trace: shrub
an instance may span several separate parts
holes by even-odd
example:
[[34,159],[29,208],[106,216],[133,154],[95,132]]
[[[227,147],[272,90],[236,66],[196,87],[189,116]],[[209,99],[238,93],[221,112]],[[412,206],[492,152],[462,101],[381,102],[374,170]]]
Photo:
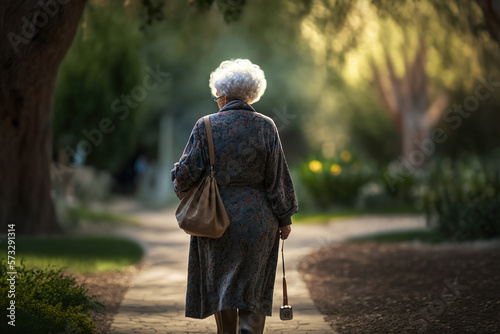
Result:
[[329,205],[333,203],[350,205],[354,203],[361,187],[372,179],[374,175],[373,168],[368,164],[352,157],[351,153],[347,151],[342,151],[339,156],[333,158],[322,162],[318,160],[311,160],[300,165],[300,179],[305,187],[319,204],[323,206]]
[[[87,296],[85,287],[77,284],[75,279],[62,273],[61,269],[50,268],[44,269],[28,269],[22,264],[13,270],[8,267],[6,261],[2,261],[0,276],[0,293],[2,297],[0,301],[0,307],[5,311],[10,304],[10,300],[15,300],[15,327],[9,325],[5,319],[0,326],[2,333],[21,333],[25,334],[36,333],[94,333],[94,324],[91,310],[102,310],[103,304],[96,300],[94,296]],[[15,298],[7,298],[10,288],[10,284],[8,280],[10,271],[17,271],[15,282]]]
[[500,236],[500,159],[490,158],[472,158],[464,159],[459,162],[441,161],[436,163],[429,176],[428,192],[425,199],[428,224],[435,227],[442,233],[452,239],[459,240],[492,238]]
[[405,203],[412,203],[415,199],[414,189],[420,181],[421,182],[423,177],[418,177],[420,173],[417,172],[406,175],[400,181],[396,182],[392,182],[388,179],[388,175],[392,175],[391,170],[394,165],[390,164],[386,167],[381,169],[379,177],[382,181],[387,194],[391,197],[399,200]]

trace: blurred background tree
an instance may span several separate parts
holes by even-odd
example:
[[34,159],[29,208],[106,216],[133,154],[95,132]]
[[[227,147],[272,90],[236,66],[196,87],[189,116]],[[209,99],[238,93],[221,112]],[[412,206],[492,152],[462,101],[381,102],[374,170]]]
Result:
[[[115,173],[123,166],[126,161],[137,149],[138,130],[142,129],[145,116],[148,90],[143,90],[143,79],[147,74],[145,61],[142,51],[143,37],[138,28],[140,23],[136,17],[119,11],[111,6],[92,2],[85,10],[82,25],[70,50],[61,65],[57,81],[53,115],[54,143],[54,152],[66,154],[60,162],[72,166],[79,162]],[[101,130],[103,119],[109,119],[109,125],[105,126],[106,131]],[[138,89],[147,95],[137,94],[133,89]],[[130,104],[122,97],[129,95]]]
[[[372,112],[369,122],[381,123],[377,130],[361,123],[369,110],[380,108],[380,100],[374,87],[374,75],[370,64],[372,60],[379,66],[385,64],[385,49],[393,59],[395,75],[401,77],[404,71],[404,60],[412,58],[417,51],[421,39],[427,49],[428,61],[425,68],[429,83],[429,94],[432,100],[443,91],[450,95],[450,107],[463,101],[481,83],[478,78],[490,75],[498,78],[498,44],[490,38],[481,9],[474,2],[466,1],[451,2],[437,1],[324,1],[312,1],[312,10],[302,23],[304,37],[309,40],[319,62],[330,69],[329,76],[337,81],[329,91],[342,96],[329,103],[321,109],[350,109],[349,105],[345,106],[340,103],[362,104],[362,108],[357,108],[361,113],[333,113],[329,122],[322,117],[313,117],[315,123],[312,129],[334,123],[351,124],[351,136],[327,135],[319,140],[317,147],[324,145],[330,148],[341,144],[337,151],[352,141],[373,158],[387,162],[397,157],[402,150],[391,145],[398,133],[381,131],[387,129],[390,118],[379,112]],[[468,126],[453,131],[453,138],[437,149],[448,155],[450,148],[458,146],[462,149],[485,151],[499,145],[498,137],[488,135],[479,137],[468,131],[472,127],[476,128],[483,127],[490,128],[480,115],[489,114],[488,120],[498,119],[499,115],[491,109],[491,103],[498,104],[498,94],[481,103],[476,112],[467,120]],[[459,138],[468,138],[469,144],[465,147],[460,146],[461,142],[454,142]],[[377,151],[386,152],[385,145],[394,147],[382,157]],[[444,120],[438,125],[449,130],[450,126]],[[354,91],[348,99],[342,98],[346,91]],[[373,149],[376,142],[380,150]]]

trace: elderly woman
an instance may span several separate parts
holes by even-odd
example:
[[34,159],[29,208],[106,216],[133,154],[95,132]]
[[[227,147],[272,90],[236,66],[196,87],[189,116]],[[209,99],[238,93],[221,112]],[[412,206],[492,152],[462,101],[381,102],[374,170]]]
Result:
[[[267,83],[263,71],[256,65],[245,59],[223,61],[210,77],[209,85],[220,110],[209,116],[212,130],[215,153],[214,171],[220,194],[231,223],[220,239],[191,236],[189,253],[188,280],[185,316],[202,319],[214,314],[219,334],[242,333],[263,333],[265,316],[271,316],[274,285],[278,258],[279,238],[286,239],[290,233],[291,217],[298,209],[295,193],[277,129],[272,119],[255,111],[251,104],[258,101],[265,91]],[[201,118],[195,125],[183,154],[171,173],[175,192],[179,198],[201,178],[209,173],[209,152],[204,122]]]

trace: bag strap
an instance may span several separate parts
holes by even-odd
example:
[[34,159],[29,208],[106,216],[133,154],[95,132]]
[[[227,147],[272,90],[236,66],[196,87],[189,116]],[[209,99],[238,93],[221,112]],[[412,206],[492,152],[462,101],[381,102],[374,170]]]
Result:
[[212,134],[209,116],[205,116],[204,118],[205,128],[206,126],[207,137],[209,149],[210,164],[211,170],[212,175],[213,175],[214,157],[214,147]]
[[285,275],[285,271],[284,256],[283,247],[284,249],[284,238],[282,241],[282,247],[281,251],[282,255],[283,276],[283,306],[288,305],[287,287]]

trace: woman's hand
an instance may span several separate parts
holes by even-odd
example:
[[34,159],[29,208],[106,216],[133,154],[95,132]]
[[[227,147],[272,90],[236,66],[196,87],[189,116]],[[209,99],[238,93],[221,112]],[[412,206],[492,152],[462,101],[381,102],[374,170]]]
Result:
[[286,225],[288,226],[279,227],[280,235],[283,240],[287,239],[291,231],[291,227],[290,225]]

